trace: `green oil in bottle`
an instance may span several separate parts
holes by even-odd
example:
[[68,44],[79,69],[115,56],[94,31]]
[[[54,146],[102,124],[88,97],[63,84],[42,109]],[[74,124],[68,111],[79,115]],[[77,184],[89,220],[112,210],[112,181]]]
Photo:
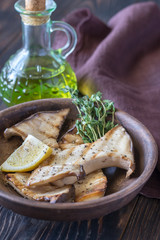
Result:
[[30,58],[28,62],[23,71],[18,72],[10,66],[10,62],[8,61],[2,70],[0,78],[0,95],[3,99],[7,106],[10,106],[24,102],[41,99],[48,98],[69,98],[71,97],[69,93],[64,93],[63,90],[66,85],[76,90],[77,86],[77,82],[75,74],[68,62],[65,61],[61,64],[59,64],[50,57],[48,55],[43,57],[34,57]]

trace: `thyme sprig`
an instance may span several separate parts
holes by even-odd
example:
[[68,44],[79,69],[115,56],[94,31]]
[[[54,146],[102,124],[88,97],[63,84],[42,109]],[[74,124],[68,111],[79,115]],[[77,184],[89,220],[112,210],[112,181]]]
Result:
[[70,92],[73,102],[76,106],[79,114],[78,115],[79,119],[77,120],[76,121],[77,134],[79,134],[82,138],[84,142],[85,143],[89,142],[93,142],[105,135],[106,131],[107,132],[115,126],[114,121],[115,109],[114,104],[112,101],[108,100],[102,100],[102,93],[98,92],[94,94],[89,98],[88,96],[79,97],[79,91],[66,87],[64,91],[66,92]]

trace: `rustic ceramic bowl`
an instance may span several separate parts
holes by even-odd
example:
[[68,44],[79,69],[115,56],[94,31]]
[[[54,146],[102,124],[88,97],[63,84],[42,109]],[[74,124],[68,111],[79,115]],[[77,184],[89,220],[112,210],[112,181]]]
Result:
[[[128,179],[125,178],[125,171],[117,168],[109,168],[105,170],[108,180],[108,185],[105,197],[92,201],[77,203],[61,203],[53,204],[25,199],[19,195],[10,187],[4,184],[1,176],[0,181],[0,204],[20,214],[36,218],[50,220],[61,220],[65,221],[82,220],[96,218],[110,213],[122,207],[131,201],[139,192],[151,175],[156,165],[157,159],[157,147],[155,142],[149,131],[136,119],[124,112],[117,110],[116,115],[118,120],[126,129],[130,135],[133,141],[135,154],[136,170],[134,174]],[[20,121],[34,113],[39,111],[56,110],[68,107],[72,110],[67,119],[68,124],[75,118],[77,113],[75,108],[70,99],[48,99],[44,100],[34,101],[18,105],[4,110],[0,112],[0,154],[1,152],[0,165],[19,143],[20,139],[18,137],[14,137],[10,140],[8,142],[4,140],[3,135],[4,129]]]

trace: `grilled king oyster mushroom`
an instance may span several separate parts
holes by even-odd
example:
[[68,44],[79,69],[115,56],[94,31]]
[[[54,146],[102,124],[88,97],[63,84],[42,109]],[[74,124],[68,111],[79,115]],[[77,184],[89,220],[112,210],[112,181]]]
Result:
[[24,141],[28,134],[32,135],[40,140],[52,148],[58,148],[57,138],[58,138],[61,127],[65,120],[70,110],[68,108],[61,110],[57,111],[43,112],[38,112],[34,114],[20,122],[11,127],[6,129],[4,133],[4,138],[8,139],[12,136],[21,136]]
[[82,180],[77,182],[74,184],[75,190],[75,202],[79,202],[92,200],[100,198],[104,196],[107,185],[107,179],[102,170],[98,170],[94,172],[89,174],[83,179]]
[[[82,144],[74,147],[70,149],[66,149],[60,152],[54,156],[50,157],[50,161],[48,161],[48,166],[42,166],[41,168],[34,170],[27,182],[27,186],[34,186],[56,181],[56,180],[64,178],[66,172],[66,168],[72,168],[72,173],[77,170],[78,165],[82,167],[86,175],[100,169],[110,167],[118,167],[127,170],[126,177],[129,177],[133,172],[135,168],[133,149],[132,141],[130,137],[126,131],[122,126],[118,125],[106,133],[103,137],[92,143]],[[56,165],[60,166],[61,164],[60,172],[57,171]],[[72,183],[76,183],[74,179]],[[52,175],[47,173],[52,172]]]
[[77,130],[74,124],[74,127],[70,129],[67,133],[63,135],[59,142],[59,147],[63,150],[68,149],[72,147],[76,147],[74,146],[82,144],[84,143],[80,135],[77,134]]
[[[75,176],[75,178],[70,178],[72,179],[72,183],[64,184],[62,185],[65,185],[72,184],[78,180],[83,179],[85,174],[83,168],[83,166],[77,164],[73,166],[73,165],[69,163],[67,164],[63,163],[65,164],[61,164],[49,165],[37,168],[32,172],[27,182],[27,186],[36,185],[41,185],[52,182],[53,185],[53,182],[63,178],[71,176]],[[62,158],[65,156],[63,155],[59,156]],[[31,180],[31,183],[34,182],[33,184],[29,184]],[[52,155],[53,159],[55,156],[53,155]],[[55,155],[57,156],[58,155],[60,154]]]
[[45,201],[53,203],[64,202],[72,202],[74,199],[74,187],[73,185],[65,186],[61,188],[58,188],[49,184],[44,185],[39,187],[35,187],[31,189],[26,188],[26,183],[30,175],[30,173],[10,173],[5,176],[5,178],[6,182],[10,185],[21,195],[26,198],[41,201]]

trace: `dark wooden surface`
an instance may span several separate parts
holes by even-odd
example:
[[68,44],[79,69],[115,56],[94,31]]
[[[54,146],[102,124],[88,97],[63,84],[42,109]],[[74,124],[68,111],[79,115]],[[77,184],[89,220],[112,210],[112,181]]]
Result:
[[[134,240],[160,240],[160,200],[146,198],[140,195],[138,195],[134,200],[120,210],[99,219],[89,221],[75,222],[55,222],[39,220],[19,215],[14,213],[10,210],[0,207],[0,240],[21,239],[26,240],[40,240],[44,239],[61,240],[86,240],[90,239],[111,240],[123,239]],[[21,27],[20,18],[13,7],[15,0],[1,0],[0,15],[0,68],[1,68],[10,55],[14,53],[17,49],[21,47]],[[60,19],[72,10],[81,7],[87,7],[91,9],[93,13],[106,22],[110,17],[123,8],[133,3],[140,2],[136,0],[64,0],[56,0],[58,8],[53,15],[52,18],[56,20]],[[0,109],[4,108],[4,105],[0,103]],[[160,5],[160,0],[155,1]]]

